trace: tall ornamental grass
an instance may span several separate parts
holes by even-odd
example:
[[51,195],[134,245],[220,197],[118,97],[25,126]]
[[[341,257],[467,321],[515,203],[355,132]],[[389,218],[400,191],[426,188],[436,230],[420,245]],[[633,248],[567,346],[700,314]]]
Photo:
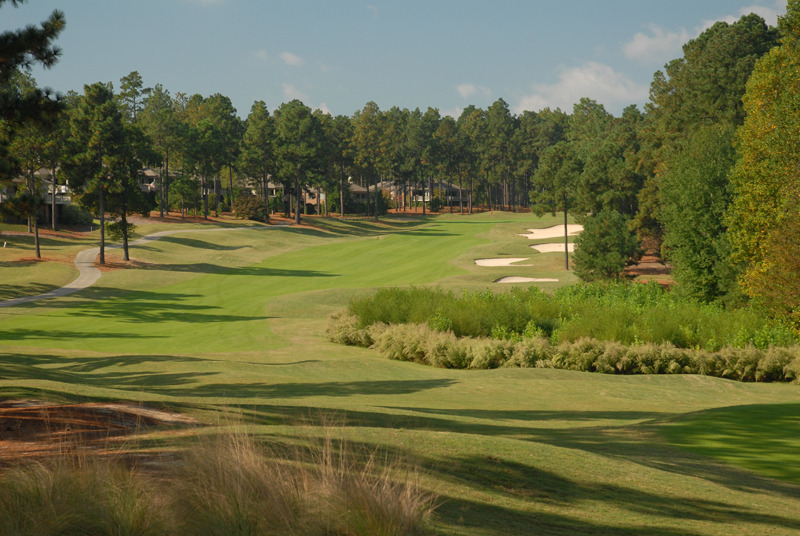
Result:
[[285,536],[403,536],[423,534],[434,507],[433,497],[418,486],[416,469],[373,451],[357,449],[329,436],[302,449],[265,445],[246,435],[234,434],[204,439],[171,466],[156,474],[138,472],[112,460],[87,461],[65,456],[48,461],[24,463],[17,467],[0,471],[0,534],[20,536],[102,535],[131,536],[193,535],[198,536]]
[[750,307],[728,310],[719,306],[693,302],[666,291],[656,284],[617,283],[613,284],[581,284],[560,288],[551,296],[535,287],[517,288],[505,293],[493,293],[489,291],[456,293],[434,288],[390,288],[378,290],[374,295],[355,299],[349,303],[348,312],[357,318],[357,328],[362,329],[375,324],[414,324],[425,323],[435,330],[452,333],[457,337],[489,338],[518,340],[525,337],[544,337],[554,344],[588,338],[625,344],[670,344],[678,348],[718,351],[725,347],[743,348],[749,346],[765,349],[771,346],[789,346],[800,342],[795,332],[785,325],[773,321]]

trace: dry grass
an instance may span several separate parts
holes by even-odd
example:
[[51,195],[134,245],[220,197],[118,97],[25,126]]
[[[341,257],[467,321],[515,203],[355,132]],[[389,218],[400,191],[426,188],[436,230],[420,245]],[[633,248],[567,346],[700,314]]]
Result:
[[293,535],[331,534],[353,536],[409,535],[421,533],[433,509],[432,497],[416,486],[416,471],[407,468],[401,472],[401,464],[380,460],[376,453],[356,452],[345,444],[328,436],[303,450],[275,445],[260,445],[251,437],[239,433],[220,437],[189,451],[185,462],[175,479],[180,518],[186,520],[185,532],[200,535],[236,534]]
[[331,435],[300,448],[261,444],[249,435],[234,433],[204,439],[168,468],[156,474],[126,467],[119,459],[101,459],[73,454],[20,465],[0,473],[0,534],[29,535],[165,535],[172,534],[213,535],[287,535],[396,536],[422,534],[434,507],[432,496],[416,486],[416,470],[373,452],[356,450]]

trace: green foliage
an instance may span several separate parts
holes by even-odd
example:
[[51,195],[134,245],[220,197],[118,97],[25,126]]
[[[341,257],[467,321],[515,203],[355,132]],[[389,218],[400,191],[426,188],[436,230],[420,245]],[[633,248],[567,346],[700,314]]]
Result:
[[574,259],[576,275],[584,281],[619,279],[625,267],[630,261],[638,258],[640,254],[638,241],[636,237],[629,229],[628,220],[621,214],[613,210],[604,210],[599,213],[591,216],[586,219],[583,232],[576,238]]
[[85,210],[83,210],[81,206],[77,204],[68,204],[63,206],[59,220],[63,225],[72,226],[87,226],[93,223],[93,217],[91,213]]
[[800,103],[797,98],[800,87],[800,2],[788,1],[786,16],[780,19],[781,45],[773,49],[756,63],[743,100],[747,118],[737,133],[738,158],[731,177],[734,196],[727,218],[734,260],[746,264],[741,280],[742,287],[748,295],[768,304],[783,293],[792,297],[789,302],[779,298],[773,311],[797,323],[797,282],[786,281],[789,285],[784,289],[784,278],[788,276],[787,266],[780,266],[777,257],[787,261],[797,254],[797,239],[795,235],[800,187],[797,171],[797,148],[800,143]]
[[[773,346],[787,346],[799,343],[797,336],[784,324],[772,322],[749,307],[728,311],[718,306],[698,303],[666,291],[656,284],[617,283],[613,284],[584,284],[561,287],[551,297],[535,287],[517,288],[505,293],[479,292],[464,292],[461,296],[437,288],[384,288],[372,295],[351,300],[348,309],[350,322],[356,323],[351,329],[363,329],[375,324],[424,324],[434,331],[452,333],[455,337],[492,338],[500,340],[518,341],[533,337],[547,337],[554,343],[573,342],[587,338],[605,341],[616,341],[626,345],[645,343],[673,345],[677,347],[716,351],[725,346],[744,347],[751,345],[763,349]],[[361,336],[348,331],[348,340],[358,340]]]
[[352,316],[340,315],[331,320],[329,331],[330,340],[337,342],[336,335],[347,331],[349,343],[375,349],[389,359],[415,362],[443,368],[474,369],[488,369],[502,367],[536,367],[611,374],[699,374],[743,381],[795,381],[800,373],[800,348],[795,337],[773,339],[769,342],[791,343],[795,346],[772,346],[758,348],[750,344],[741,347],[725,346],[712,351],[698,348],[680,348],[668,342],[641,342],[626,344],[616,341],[583,337],[554,344],[542,337],[508,337],[508,332],[501,333],[502,338],[472,337],[456,337],[451,331],[443,332],[433,329],[427,324],[413,324],[381,325],[377,328],[358,329]]
[[693,299],[709,302],[721,299],[735,290],[736,271],[730,258],[724,218],[731,197],[728,176],[734,161],[733,134],[730,128],[712,126],[692,132],[667,160],[667,170],[661,179],[661,219],[664,225],[664,240],[662,248],[674,268],[672,275],[678,283],[678,291]]
[[235,199],[232,205],[233,212],[236,217],[240,219],[246,219],[261,222],[269,222],[269,207],[262,197],[250,195],[244,193]]
[[108,239],[113,242],[121,242],[127,232],[128,238],[132,237],[135,232],[136,227],[133,223],[117,221],[115,222],[106,222],[106,231]]

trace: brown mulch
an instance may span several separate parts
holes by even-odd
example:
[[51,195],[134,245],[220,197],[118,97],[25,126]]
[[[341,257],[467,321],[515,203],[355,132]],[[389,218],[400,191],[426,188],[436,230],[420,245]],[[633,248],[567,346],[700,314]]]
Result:
[[33,400],[11,400],[0,402],[0,465],[10,465],[24,458],[35,458],[74,453],[79,450],[84,453],[102,453],[108,450],[112,443],[119,445],[120,440],[128,436],[166,427],[175,428],[198,425],[197,421],[181,414],[124,403],[91,403],[55,405]]

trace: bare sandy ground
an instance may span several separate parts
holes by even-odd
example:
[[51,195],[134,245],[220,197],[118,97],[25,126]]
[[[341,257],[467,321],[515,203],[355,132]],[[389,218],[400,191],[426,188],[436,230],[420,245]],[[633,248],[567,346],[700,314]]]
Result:
[[[538,244],[530,246],[532,248],[542,253],[557,252],[564,252],[564,242],[560,243],[550,243]],[[568,247],[568,252],[574,252],[574,244],[569,242]]]
[[[552,238],[563,237],[564,235],[564,225],[557,225],[551,227],[539,229],[528,229],[529,233],[520,235],[532,240]],[[576,224],[568,224],[567,229],[568,235],[577,235],[583,230],[583,226]]]
[[509,277],[504,277],[495,281],[495,283],[514,283],[537,282],[558,282],[558,279],[546,278],[535,278],[527,277],[511,276]]
[[480,266],[491,267],[502,267],[515,265],[516,266],[531,266],[529,265],[516,265],[515,263],[527,260],[530,258],[489,258],[487,259],[477,259],[474,261],[476,265]]

